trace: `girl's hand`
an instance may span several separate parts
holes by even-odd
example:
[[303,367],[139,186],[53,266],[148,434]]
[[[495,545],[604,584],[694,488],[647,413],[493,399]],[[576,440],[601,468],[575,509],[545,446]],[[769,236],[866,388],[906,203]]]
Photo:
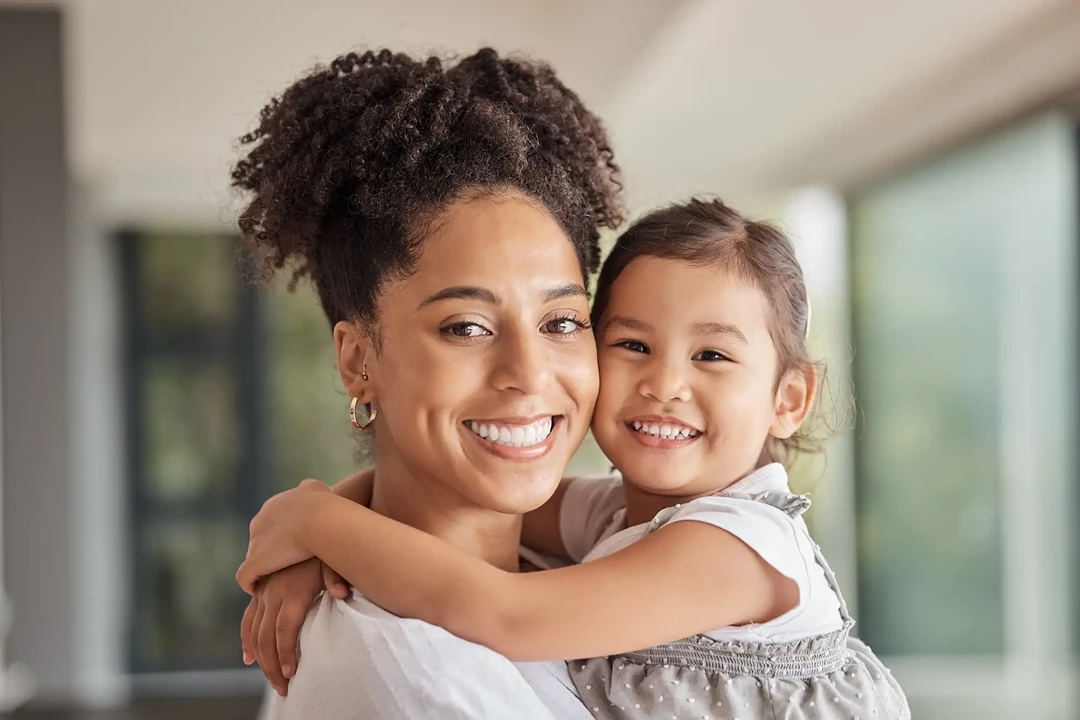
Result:
[[331,493],[326,484],[309,479],[302,482],[297,488],[280,493],[269,498],[251,522],[249,545],[246,557],[236,574],[236,579],[241,588],[250,594],[254,594],[256,581],[275,572],[310,559],[314,556],[305,550],[300,542],[302,530],[322,496]]
[[258,582],[241,624],[241,637],[245,664],[257,662],[271,684],[280,695],[286,695],[288,681],[294,674],[298,664],[297,649],[300,628],[313,601],[322,588],[338,599],[347,597],[348,589],[341,577],[315,557],[301,563],[277,572]]

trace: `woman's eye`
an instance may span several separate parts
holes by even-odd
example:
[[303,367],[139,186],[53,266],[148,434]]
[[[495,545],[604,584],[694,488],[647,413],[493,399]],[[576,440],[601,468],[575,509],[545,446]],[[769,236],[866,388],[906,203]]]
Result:
[[546,333],[557,335],[571,335],[584,329],[589,326],[573,318],[556,318],[545,323],[543,327]]
[[628,340],[617,342],[616,345],[632,352],[647,354],[649,353],[649,348],[644,344],[638,341]]
[[467,322],[458,322],[445,327],[440,331],[444,334],[462,338],[469,338],[478,337],[492,334],[487,329],[477,323]]
[[710,362],[727,361],[730,359],[724,354],[714,350],[704,350],[695,355],[691,360],[698,361]]

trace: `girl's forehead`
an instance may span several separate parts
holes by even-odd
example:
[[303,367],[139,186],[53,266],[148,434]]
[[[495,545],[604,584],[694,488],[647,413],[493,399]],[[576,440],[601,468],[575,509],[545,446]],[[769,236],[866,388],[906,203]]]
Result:
[[767,303],[767,299],[759,286],[744,275],[726,267],[713,264],[697,264],[675,259],[652,257],[642,257],[632,261],[612,284],[611,301],[645,300],[663,297],[676,298],[695,305],[706,305],[738,299],[749,300],[753,298],[758,304]]
[[673,260],[657,259],[657,262],[628,266],[612,286],[611,295],[601,323],[604,330],[613,324],[628,329],[636,326],[644,330],[704,334],[722,328],[735,328],[750,343],[755,337],[768,338],[769,304],[761,289],[743,277],[715,268],[697,266]]

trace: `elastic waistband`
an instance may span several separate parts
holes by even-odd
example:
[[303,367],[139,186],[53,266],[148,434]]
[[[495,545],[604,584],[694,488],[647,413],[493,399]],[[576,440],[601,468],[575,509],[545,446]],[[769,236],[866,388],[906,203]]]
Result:
[[746,643],[730,641],[720,641],[701,635],[620,656],[629,662],[645,665],[687,667],[725,675],[747,675],[758,677],[800,679],[828,674],[841,669],[845,665],[848,635],[854,622],[846,621],[841,629],[824,635],[788,643]]

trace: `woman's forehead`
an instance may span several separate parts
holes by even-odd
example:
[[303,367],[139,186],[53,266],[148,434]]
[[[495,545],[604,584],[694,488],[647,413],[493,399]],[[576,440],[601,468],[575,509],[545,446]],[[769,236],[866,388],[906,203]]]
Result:
[[499,198],[481,198],[456,203],[448,208],[423,243],[414,276],[421,284],[435,286],[500,284],[538,276],[553,276],[581,283],[581,269],[573,244],[558,223],[532,202],[511,196]]

